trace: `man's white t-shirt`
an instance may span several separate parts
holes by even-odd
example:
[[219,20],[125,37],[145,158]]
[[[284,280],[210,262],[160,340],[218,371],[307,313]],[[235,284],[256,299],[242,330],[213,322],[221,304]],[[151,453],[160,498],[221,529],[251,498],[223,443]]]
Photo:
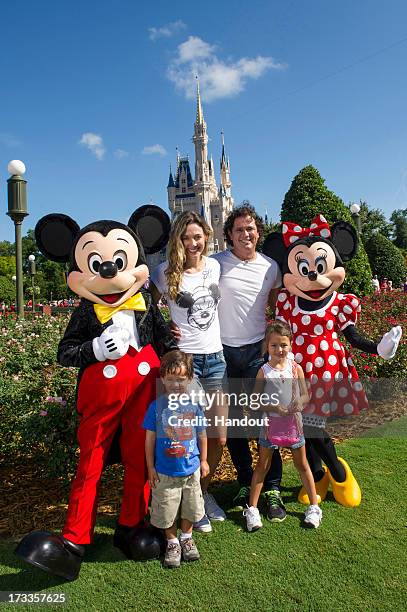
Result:
[[231,251],[227,250],[210,256],[219,262],[221,268],[220,287],[222,299],[219,305],[219,317],[222,343],[228,346],[237,347],[258,342],[264,338],[266,326],[266,311],[270,290],[281,286],[281,274],[277,263],[270,258],[256,251],[256,259],[244,261],[235,256]]
[[222,351],[218,313],[218,305],[220,298],[219,284],[220,272],[220,266],[218,262],[211,258],[204,257],[205,265],[203,270],[194,274],[184,273],[182,277],[180,286],[176,301],[170,300],[167,295],[168,285],[165,271],[168,266],[168,262],[164,262],[154,269],[151,275],[151,279],[159,291],[166,299],[170,310],[171,318],[181,331],[181,338],[178,344],[180,349],[187,353],[206,354]]

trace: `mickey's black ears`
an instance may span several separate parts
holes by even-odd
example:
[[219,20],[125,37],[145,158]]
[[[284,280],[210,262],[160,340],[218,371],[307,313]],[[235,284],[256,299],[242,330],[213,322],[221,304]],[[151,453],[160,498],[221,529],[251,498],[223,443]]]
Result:
[[69,261],[72,247],[75,239],[80,230],[79,226],[73,219],[66,215],[62,214],[50,214],[41,218],[37,223],[35,229],[35,237],[37,245],[42,254],[49,259],[56,262],[64,263]]
[[281,268],[286,255],[287,249],[284,244],[281,232],[271,232],[267,237],[264,242],[262,249],[263,253],[277,262]]
[[146,254],[152,254],[157,252],[164,248],[168,241],[171,225],[169,217],[164,210],[154,205],[144,205],[134,211],[129,220],[128,225],[139,237]]
[[336,248],[341,258],[344,262],[352,259],[357,252],[358,244],[358,238],[354,227],[350,223],[343,221],[337,221],[331,228],[331,241]]

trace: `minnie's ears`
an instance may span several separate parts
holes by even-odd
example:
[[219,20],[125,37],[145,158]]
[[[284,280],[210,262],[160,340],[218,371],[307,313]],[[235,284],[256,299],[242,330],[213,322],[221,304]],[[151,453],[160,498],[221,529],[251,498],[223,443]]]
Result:
[[357,234],[354,228],[350,223],[343,221],[337,221],[331,228],[331,241],[336,248],[341,258],[344,262],[352,259],[357,252],[358,244],[358,239]]
[[134,211],[129,220],[128,225],[138,236],[140,239],[146,254],[152,254],[157,252],[164,248],[168,241],[171,225],[169,217],[164,210],[154,205],[144,205]]
[[281,232],[271,232],[267,237],[264,242],[262,249],[262,252],[269,257],[276,261],[281,268],[286,255],[287,249],[284,244]]
[[75,239],[80,230],[79,226],[73,219],[66,215],[62,214],[50,214],[41,218],[37,223],[35,229],[35,237],[38,248],[45,257],[53,261],[61,263],[69,261],[71,250]]

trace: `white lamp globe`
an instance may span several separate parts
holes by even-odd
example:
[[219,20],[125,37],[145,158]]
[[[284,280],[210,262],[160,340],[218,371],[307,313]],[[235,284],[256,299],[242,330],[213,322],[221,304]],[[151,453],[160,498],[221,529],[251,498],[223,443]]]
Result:
[[353,203],[350,207],[350,209],[351,213],[356,215],[359,214],[361,207],[357,203]]
[[25,174],[26,170],[26,167],[24,163],[20,160],[14,160],[10,161],[7,168],[10,175],[21,175]]
[[28,260],[32,262],[33,261],[35,261],[36,257],[35,259],[35,255],[31,254],[28,256]]

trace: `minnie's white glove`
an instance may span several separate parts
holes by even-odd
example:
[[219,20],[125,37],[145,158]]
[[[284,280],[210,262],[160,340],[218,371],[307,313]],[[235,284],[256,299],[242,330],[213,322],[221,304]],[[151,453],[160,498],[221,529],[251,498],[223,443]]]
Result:
[[402,334],[402,330],[401,326],[397,326],[392,328],[389,332],[385,333],[380,341],[377,346],[377,350],[380,357],[387,360],[393,358],[397,350]]
[[104,361],[108,359],[112,359],[114,360],[119,359],[127,353],[129,346],[130,335],[128,330],[127,330],[115,325],[110,325],[100,336],[93,339],[92,344],[94,354],[98,361]]

